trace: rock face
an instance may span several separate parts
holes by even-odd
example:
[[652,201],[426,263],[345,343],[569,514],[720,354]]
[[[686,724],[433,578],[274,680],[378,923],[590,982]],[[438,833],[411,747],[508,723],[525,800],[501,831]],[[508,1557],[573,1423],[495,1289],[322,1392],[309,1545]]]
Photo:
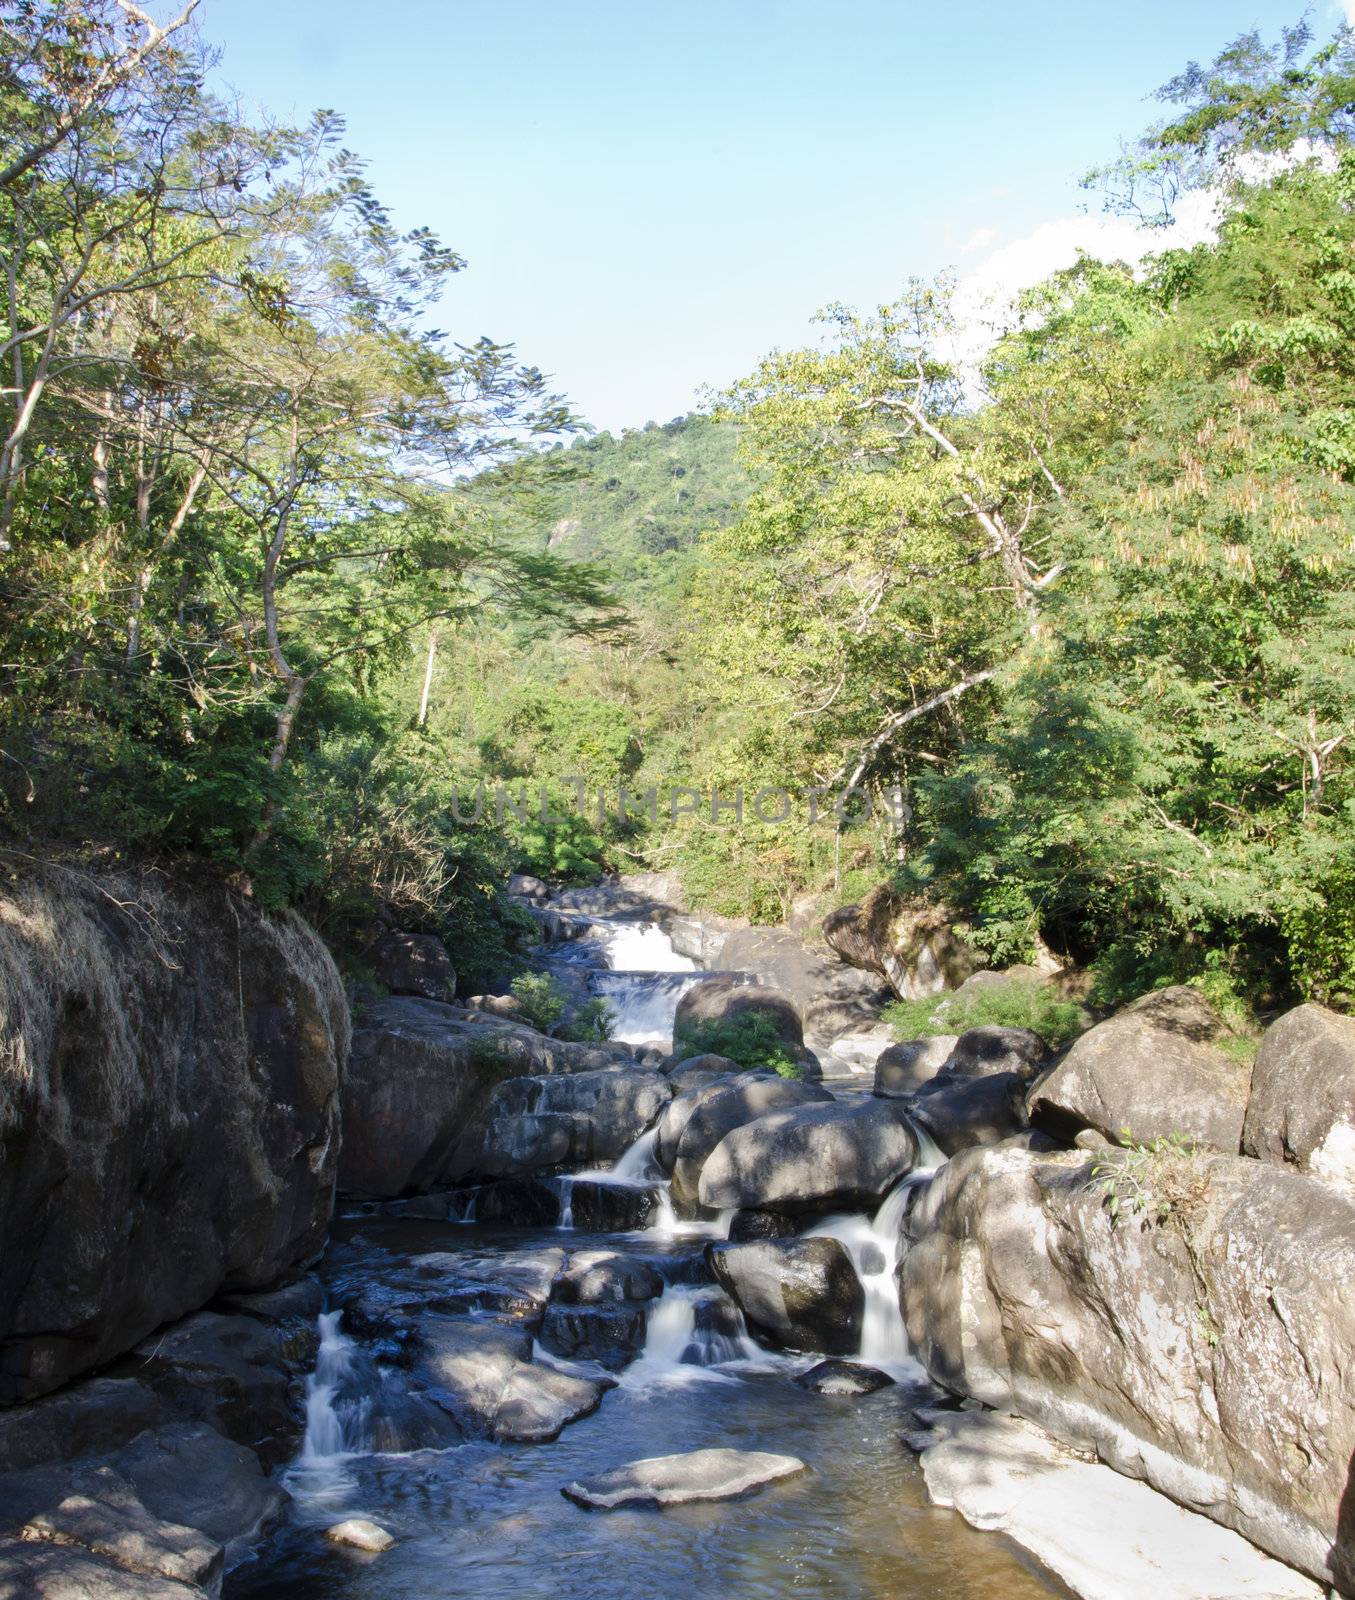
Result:
[[455,998],[456,976],[445,946],[437,936],[392,931],[383,935],[368,951],[367,957],[376,980],[393,995],[412,996],[450,1003]]
[[0,896],[0,1322],[0,1404],[39,1395],[125,1351],[157,1327],[197,1308],[222,1289],[261,1289],[295,1271],[321,1250],[332,1201],[338,1153],[338,1082],[348,1043],[348,1010],[334,965],[318,938],[296,917],[267,918],[214,882],[177,884],[150,872],[109,877],[52,869],[23,876]]
[[912,1124],[900,1108],[887,1100],[865,1099],[798,1106],[759,1117],[724,1136],[702,1168],[698,1188],[699,1203],[716,1210],[752,1208],[794,1214],[824,1212],[837,1209],[874,1209],[896,1182],[917,1164],[918,1146]]
[[879,1096],[899,1098],[913,1094],[942,1070],[958,1041],[958,1035],[940,1035],[894,1044],[882,1052],[875,1064],[874,1093]]
[[[1122,1201],[1118,1221],[1109,1214],[1107,1183],[1081,1154],[1043,1155],[1005,1146],[961,1154],[920,1196],[906,1224],[914,1241],[901,1270],[901,1300],[912,1348],[939,1383],[1034,1420],[1060,1438],[1212,1517],[1292,1566],[1349,1594],[1355,1587],[1355,1498],[1349,1477],[1355,1448],[1355,1314],[1348,1286],[1355,1280],[1355,1206],[1318,1180],[1238,1157],[1163,1155],[1119,1185]],[[1135,1182],[1147,1195],[1143,1211],[1131,1207]]]
[[795,1006],[807,1035],[825,1043],[873,1023],[890,996],[888,988],[877,979],[805,945],[795,933],[782,929],[755,927],[731,932],[721,945],[720,960],[721,968],[753,974],[758,983],[785,995]]
[[854,1354],[858,1348],[866,1295],[845,1249],[837,1239],[816,1237],[707,1246],[706,1257],[718,1281],[743,1312],[750,1331],[757,1337],[780,1348],[837,1355]]
[[974,1527],[1003,1532],[1030,1551],[1084,1600],[1123,1600],[1124,1596],[1151,1595],[1161,1600],[1198,1600],[1202,1596],[1228,1596],[1230,1600],[1319,1600],[1322,1591],[1308,1579],[1262,1554],[1239,1536],[1178,1505],[1146,1486],[1072,1454],[1029,1423],[990,1412],[929,1413],[933,1438],[921,1457],[924,1476],[933,1503],[958,1510]]
[[843,907],[829,914],[822,925],[825,940],[844,962],[881,975],[900,999],[916,999],[957,987],[981,965],[978,956],[954,934],[944,908],[906,901],[882,884],[857,906]]
[[655,1122],[672,1097],[672,1086],[661,1072],[632,1067],[553,1076],[513,1078],[498,1085],[462,1136],[445,1172],[455,1182],[470,1177],[491,1179],[614,1161]]
[[1355,1020],[1308,1003],[1284,1015],[1265,1032],[1254,1064],[1242,1140],[1243,1153],[1277,1165],[1287,1164],[1331,1184],[1355,1200]]
[[947,1157],[969,1147],[995,1144],[1028,1129],[1026,1105],[1027,1080],[1024,1075],[1010,1072],[973,1077],[947,1072],[937,1074],[910,1100],[910,1112]]
[[1079,1038],[1061,1062],[1031,1090],[1030,1109],[1034,1124],[1067,1139],[1087,1128],[1112,1141],[1121,1140],[1126,1127],[1138,1143],[1179,1133],[1204,1146],[1231,1154],[1239,1151],[1248,1091],[1248,1072],[1209,1042],[1222,1030],[1220,1021],[1198,991],[1178,986],[1147,995]]
[[[747,1073],[698,1094],[682,1125],[673,1150],[672,1180],[674,1194],[682,1200],[698,1201],[701,1175],[711,1155],[730,1132],[776,1111],[812,1104],[833,1103],[830,1093],[818,1085],[783,1079],[771,1074]],[[671,1127],[666,1134],[671,1140]]]
[[806,1470],[804,1461],[789,1456],[715,1448],[634,1462],[588,1479],[574,1481],[561,1488],[563,1496],[588,1509],[611,1510],[630,1505],[666,1506],[733,1499]]
[[342,1190],[363,1197],[388,1198],[449,1183],[449,1166],[459,1141],[496,1086],[508,1078],[593,1070],[631,1062],[631,1051],[623,1045],[591,1046],[554,1040],[518,1024],[470,1020],[459,1007],[415,998],[397,998],[382,1002],[363,1013],[354,1031],[352,1053],[342,1090],[344,1135],[339,1179]]

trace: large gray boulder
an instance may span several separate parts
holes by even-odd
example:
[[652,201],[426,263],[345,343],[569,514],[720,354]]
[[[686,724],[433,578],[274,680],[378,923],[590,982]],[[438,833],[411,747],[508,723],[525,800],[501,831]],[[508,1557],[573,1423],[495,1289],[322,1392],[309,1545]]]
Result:
[[817,1084],[779,1078],[773,1074],[746,1073],[697,1096],[686,1116],[675,1144],[670,1145],[672,1129],[666,1130],[665,1150],[673,1149],[672,1180],[674,1195],[691,1203],[698,1200],[701,1175],[710,1155],[731,1131],[775,1111],[817,1103],[833,1103],[830,1093]]
[[996,1144],[1027,1129],[1029,1125],[1026,1106],[1027,1080],[1023,1074],[1009,1072],[971,1077],[946,1071],[929,1080],[909,1102],[909,1111],[947,1157],[972,1146]]
[[806,1035],[825,1043],[874,1024],[891,993],[881,980],[805,944],[795,933],[785,929],[754,927],[731,932],[724,940],[719,956],[722,969],[750,973],[762,985],[786,996],[796,1008]]
[[719,1283],[740,1307],[752,1335],[780,1348],[834,1355],[853,1355],[859,1347],[866,1295],[846,1250],[839,1241],[828,1236],[707,1245],[706,1258]]
[[653,1125],[672,1097],[672,1086],[661,1072],[633,1067],[561,1075],[515,1078],[499,1084],[462,1136],[444,1171],[455,1182],[469,1178],[492,1179],[613,1162]]
[[1088,1128],[1110,1141],[1124,1141],[1126,1128],[1133,1142],[1142,1143],[1179,1134],[1198,1144],[1232,1154],[1239,1150],[1248,1090],[1248,1071],[1211,1042],[1222,1032],[1222,1023],[1204,998],[1194,989],[1177,986],[1147,995],[1080,1037],[1060,1063],[1032,1088],[1029,1104],[1033,1124],[1067,1139]]
[[[661,1172],[671,1174],[677,1159],[678,1149],[683,1134],[691,1118],[699,1106],[723,1088],[739,1081],[741,1074],[731,1063],[729,1070],[708,1073],[703,1069],[699,1077],[669,1075],[677,1091],[660,1116],[656,1129],[654,1159]],[[707,1060],[720,1058],[703,1057],[695,1059]]]
[[1265,1032],[1254,1064],[1242,1140],[1243,1153],[1277,1165],[1287,1164],[1333,1185],[1355,1200],[1355,1020],[1309,1003],[1282,1016]]
[[211,879],[182,884],[159,872],[101,873],[15,868],[0,895],[0,1062],[0,1163],[0,1405],[41,1394],[125,1352],[156,1328],[200,1307],[222,1290],[261,1289],[295,1272],[322,1250],[332,1204],[339,1147],[339,1080],[348,1045],[349,1015],[337,969],[316,934],[295,916],[268,917]]
[[889,1046],[876,1059],[873,1092],[882,1097],[900,1098],[913,1094],[938,1074],[946,1064],[958,1040],[958,1035],[938,1035],[903,1042]]
[[446,948],[441,939],[435,936],[392,931],[381,936],[367,952],[367,960],[375,980],[393,995],[413,996],[450,1003],[455,998],[456,975]]
[[982,1025],[967,1030],[957,1038],[953,1050],[944,1065],[944,1070],[955,1075],[971,1078],[1015,1073],[1028,1080],[1033,1078],[1048,1056],[1048,1048],[1041,1037],[1029,1029],[991,1025]]
[[899,998],[912,1000],[958,987],[980,964],[980,957],[955,934],[946,908],[905,900],[887,885],[878,886],[858,905],[839,908],[824,918],[823,931],[827,944],[844,962],[882,976]]
[[891,1101],[865,1098],[806,1105],[773,1112],[736,1128],[719,1142],[701,1169],[697,1198],[703,1206],[719,1210],[752,1208],[794,1214],[847,1209],[874,1209],[888,1191],[917,1164],[918,1145],[913,1125],[900,1106]]
[[769,986],[749,982],[740,975],[716,974],[685,989],[677,1005],[674,1027],[675,1039],[692,1035],[696,1030],[752,1015],[767,1019],[775,1037],[793,1051],[802,1049],[804,1043],[803,1022],[798,1009],[789,996]]
[[523,1025],[483,1018],[471,1020],[461,1008],[425,999],[405,997],[386,1000],[364,1011],[354,1030],[352,1052],[343,1086],[343,1144],[339,1181],[344,1191],[362,1197],[389,1198],[447,1184],[453,1153],[497,1085],[510,1078],[586,1072],[633,1063],[632,1051],[625,1044],[589,1045],[551,1039]]
[[1144,1164],[1128,1152],[1100,1160],[1124,1162],[1123,1173],[1098,1172],[1082,1153],[1040,1154],[1009,1146],[958,1155],[921,1194],[906,1223],[913,1241],[901,1267],[901,1301],[912,1349],[938,1382],[987,1404],[1028,1417],[1059,1437],[1232,1528],[1279,1559],[1348,1594],[1355,1589],[1355,1500],[1349,1475],[1355,1451],[1355,1310],[1355,1206],[1325,1184],[1294,1172],[1234,1156],[1160,1154]]
[[574,1480],[562,1487],[563,1496],[588,1509],[611,1510],[629,1506],[666,1506],[736,1499],[767,1485],[804,1472],[806,1463],[795,1457],[722,1448],[710,1448],[677,1455],[640,1460],[584,1480]]

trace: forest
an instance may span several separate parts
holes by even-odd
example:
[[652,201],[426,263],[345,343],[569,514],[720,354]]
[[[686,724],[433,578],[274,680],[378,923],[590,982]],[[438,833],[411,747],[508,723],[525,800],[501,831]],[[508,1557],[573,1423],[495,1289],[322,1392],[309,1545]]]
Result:
[[[513,345],[439,330],[440,299],[464,263],[452,247],[386,210],[332,110],[298,126],[248,122],[209,90],[209,53],[187,24],[157,24],[115,0],[22,0],[0,10],[0,247],[4,261],[4,419],[0,429],[0,823],[7,855],[200,863],[269,907],[298,906],[353,964],[383,920],[441,935],[470,986],[512,970],[532,930],[503,892],[514,870],[577,884],[614,870],[675,870],[690,906],[771,923],[857,901],[878,885],[947,906],[973,944],[999,965],[1048,949],[1090,971],[1104,1003],[1189,980],[1223,1008],[1263,1014],[1303,997],[1346,1008],[1355,980],[1355,634],[1355,36],[1298,23],[1274,43],[1246,33],[1159,90],[1160,118],[1119,154],[1085,150],[1087,201],[1140,219],[1149,249],[1143,265],[1085,257],[1023,295],[991,348],[967,354],[950,278],[882,286],[877,307],[829,307],[805,347],[775,351],[700,414],[599,434]],[[771,822],[571,810],[576,779],[595,791],[851,792],[841,811]],[[1203,190],[1218,210],[1209,242],[1152,252],[1152,233]],[[472,810],[474,793],[506,787],[529,805]],[[898,790],[907,811],[862,804]]]

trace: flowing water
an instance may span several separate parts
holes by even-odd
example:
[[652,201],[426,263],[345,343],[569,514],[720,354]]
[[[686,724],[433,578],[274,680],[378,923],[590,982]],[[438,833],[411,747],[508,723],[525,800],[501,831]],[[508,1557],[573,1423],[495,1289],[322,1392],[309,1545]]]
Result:
[[[860,1398],[831,1397],[805,1390],[792,1381],[817,1359],[769,1352],[752,1341],[738,1308],[714,1282],[702,1253],[706,1239],[727,1237],[730,1215],[680,1221],[653,1157],[654,1133],[643,1135],[610,1170],[557,1179],[562,1215],[555,1229],[512,1230],[479,1223],[472,1195],[447,1223],[366,1213],[337,1220],[321,1272],[332,1308],[321,1317],[318,1362],[306,1390],[306,1440],[285,1481],[294,1498],[287,1521],[256,1560],[227,1576],[224,1600],[641,1600],[670,1595],[715,1600],[927,1600],[1036,1600],[1064,1592],[1011,1545],[929,1505],[917,1461],[900,1440],[914,1424],[910,1407],[936,1398],[909,1357],[894,1286],[902,1221],[916,1177],[897,1186],[873,1217],[836,1217],[819,1225],[848,1248],[867,1292],[861,1356],[895,1375],[896,1384]],[[501,1296],[539,1271],[543,1253],[603,1249],[639,1256],[662,1275],[664,1291],[644,1308],[643,1344],[596,1411],[545,1445],[467,1439],[410,1376],[410,1347],[399,1330],[427,1311],[491,1320],[503,1310]],[[810,1470],[742,1501],[655,1511],[584,1512],[561,1496],[564,1483],[637,1459],[717,1445],[797,1454]],[[597,971],[598,988],[618,1001],[624,1038],[670,1034],[680,986],[698,980],[657,927],[631,923],[604,940],[608,954],[649,969]],[[573,1227],[573,1183],[582,1178],[655,1191],[659,1205],[644,1232],[594,1236]],[[323,1530],[352,1516],[371,1518],[396,1536],[396,1547],[377,1557],[330,1545]],[[606,1377],[599,1367],[551,1353],[539,1318],[530,1319],[533,1361],[577,1376]],[[941,1152],[923,1145],[922,1162],[939,1165]]]

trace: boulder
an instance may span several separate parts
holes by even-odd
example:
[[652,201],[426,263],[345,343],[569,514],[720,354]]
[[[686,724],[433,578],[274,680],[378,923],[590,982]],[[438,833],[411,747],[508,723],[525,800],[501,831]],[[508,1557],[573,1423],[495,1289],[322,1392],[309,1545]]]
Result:
[[[657,1124],[653,1154],[656,1164],[663,1173],[671,1174],[676,1163],[679,1143],[690,1119],[699,1105],[720,1089],[740,1081],[740,1070],[731,1063],[729,1070],[717,1073],[704,1071],[678,1079],[677,1073],[669,1075],[676,1091],[672,1100],[665,1108]],[[695,1059],[708,1060],[722,1058],[702,1057]]]
[[685,988],[678,1002],[674,1026],[675,1037],[679,1038],[705,1026],[735,1021],[740,1017],[754,1015],[768,1019],[780,1041],[792,1050],[801,1050],[804,1043],[802,1018],[790,997],[768,986],[747,982],[743,976],[722,973],[705,978]]
[[577,1179],[571,1185],[574,1225],[576,1229],[599,1233],[616,1233],[643,1230],[650,1226],[659,1208],[659,1187],[612,1183],[600,1180]]
[[673,1094],[670,1082],[661,1072],[634,1067],[559,1075],[512,1078],[496,1087],[459,1141],[446,1169],[455,1182],[473,1177],[491,1179],[615,1161],[655,1122]]
[[[716,1210],[751,1208],[797,1214],[846,1209],[874,1209],[893,1186],[917,1164],[918,1144],[911,1120],[894,1102],[861,1097],[824,1104],[804,1104],[758,1117],[725,1135],[701,1168],[698,1190],[699,1203]],[[684,1154],[680,1156],[674,1179],[683,1170]]]
[[719,954],[721,969],[751,974],[758,983],[789,998],[802,1021],[804,1032],[827,1044],[841,1036],[872,1026],[891,993],[878,978],[805,945],[795,933],[779,928],[755,927],[732,931],[724,940]]
[[339,1186],[352,1195],[385,1198],[438,1187],[456,1180],[453,1153],[498,1084],[517,1077],[575,1073],[628,1065],[633,1059],[626,1045],[592,1046],[551,1039],[529,1028],[507,1022],[469,1020],[459,1008],[428,1000],[406,997],[387,1000],[367,1010],[359,1020],[343,1088],[343,1145]]
[[1309,1003],[1285,1014],[1266,1031],[1256,1055],[1243,1131],[1242,1153],[1278,1165],[1287,1164],[1329,1183],[1355,1200],[1355,1020]]
[[178,881],[157,870],[116,874],[14,867],[0,898],[0,1058],[23,1065],[0,1073],[0,1405],[40,1395],[124,1353],[154,1329],[201,1306],[222,1290],[264,1289],[313,1260],[323,1247],[333,1195],[339,1141],[338,1084],[348,1045],[348,1010],[336,968],[318,937],[294,915],[266,916],[212,879]]
[[1034,1078],[1049,1053],[1045,1042],[1030,1029],[985,1025],[966,1030],[958,1037],[943,1070],[954,1075],[971,1078],[1015,1073],[1028,1081]]
[[853,1355],[858,1348],[866,1295],[847,1252],[838,1240],[826,1236],[733,1244],[707,1245],[706,1258],[719,1283],[736,1302],[754,1336],[779,1348],[839,1355]]
[[509,877],[506,891],[509,895],[535,903],[543,903],[550,898],[550,886],[540,878],[526,874],[515,874]]
[[535,1228],[556,1226],[561,1212],[561,1198],[557,1188],[551,1182],[527,1178],[503,1179],[463,1191],[465,1206],[472,1208],[464,1214],[476,1222]]
[[881,975],[899,998],[912,1000],[957,987],[980,965],[980,957],[956,936],[945,908],[906,900],[886,884],[879,886],[858,905],[836,909],[823,920],[823,934],[828,945],[845,963]]
[[895,1044],[883,1051],[876,1061],[873,1091],[877,1096],[899,1098],[913,1094],[936,1075],[946,1063],[958,1039],[958,1035],[937,1035]]
[[452,1002],[455,998],[456,976],[447,951],[441,939],[435,936],[392,931],[382,935],[367,952],[367,959],[376,982],[394,995],[414,996],[436,1001]]
[[1328,1186],[1298,1173],[1236,1156],[1161,1153],[1146,1161],[1119,1151],[1125,1174],[1100,1171],[1081,1153],[1041,1154],[1010,1147],[964,1152],[919,1195],[906,1226],[914,1241],[900,1268],[900,1292],[911,1348],[938,1383],[1000,1409],[1018,1412],[1072,1445],[1221,1522],[1279,1559],[1348,1594],[1355,1588],[1355,1503],[1349,1485],[1355,1448],[1355,1317],[1348,1285],[1355,1280],[1355,1205]]
[[776,1239],[796,1236],[800,1227],[800,1219],[777,1212],[749,1208],[736,1211],[730,1222],[728,1238],[731,1242],[744,1242],[762,1239]]
[[836,1397],[857,1397],[872,1393],[896,1383],[894,1378],[876,1368],[840,1359],[830,1359],[819,1363],[793,1380],[797,1385],[813,1392]]
[[640,1258],[613,1251],[597,1250],[575,1252],[554,1281],[551,1290],[551,1301],[571,1305],[587,1305],[616,1301],[637,1303],[651,1300],[663,1292],[663,1278],[649,1263]]
[[0,1600],[201,1600],[202,1589],[156,1575],[134,1573],[79,1548],[6,1539],[0,1542]]
[[1141,1144],[1179,1133],[1198,1144],[1232,1154],[1239,1150],[1248,1090],[1248,1071],[1210,1042],[1223,1030],[1220,1020],[1197,990],[1178,986],[1147,995],[1080,1037],[1059,1064],[1030,1090],[1029,1107],[1033,1124],[1068,1141],[1086,1127],[1115,1142],[1126,1138]]
[[158,1427],[169,1415],[167,1406],[153,1390],[135,1379],[102,1377],[84,1380],[50,1396],[12,1409],[0,1409],[0,1474],[67,1461],[81,1454],[102,1455],[123,1447],[143,1431]]
[[607,1510],[636,1505],[658,1507],[733,1499],[806,1471],[804,1462],[795,1457],[722,1448],[714,1448],[637,1461],[587,1479],[571,1481],[560,1490],[566,1498],[585,1508]]
[[947,1157],[971,1146],[996,1144],[1027,1129],[1028,1123],[1026,1105],[1027,1081],[1024,1075],[1009,1072],[990,1076],[968,1077],[946,1071],[925,1084],[909,1104],[910,1112]]
[[[691,1204],[698,1200],[702,1172],[712,1153],[732,1131],[776,1111],[813,1104],[834,1104],[830,1092],[818,1085],[780,1078],[773,1074],[751,1072],[697,1094],[674,1145],[664,1144],[673,1151],[672,1184],[674,1196]],[[665,1131],[671,1141],[672,1128]]]
[[318,1338],[314,1324],[303,1324],[296,1330],[248,1316],[201,1312],[146,1340],[132,1352],[125,1365],[126,1372],[154,1390],[179,1414],[204,1421],[226,1437],[254,1450],[266,1464],[278,1465],[292,1457],[304,1431],[303,1378],[313,1367]]
[[603,1383],[574,1377],[531,1361],[532,1338],[528,1331],[500,1324],[441,1317],[424,1317],[418,1327],[420,1353],[415,1373],[427,1386],[426,1394],[451,1415],[467,1437],[488,1437],[504,1441],[546,1442],[557,1437],[566,1425],[596,1411],[606,1389]]
[[541,1345],[546,1351],[573,1361],[592,1361],[610,1370],[619,1369],[635,1358],[645,1344],[647,1321],[644,1306],[616,1302],[596,1305],[552,1305],[547,1309],[540,1336]]

